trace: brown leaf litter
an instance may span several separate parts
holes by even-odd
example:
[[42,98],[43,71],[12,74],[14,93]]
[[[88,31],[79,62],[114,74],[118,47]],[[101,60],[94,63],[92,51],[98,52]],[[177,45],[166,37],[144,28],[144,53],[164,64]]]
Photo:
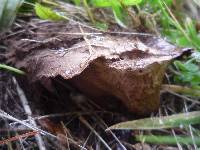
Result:
[[61,76],[68,81],[74,87],[75,87],[86,95],[95,100],[101,101],[105,101],[107,97],[115,98],[120,100],[126,105],[129,110],[138,114],[148,114],[151,112],[156,111],[159,107],[159,94],[160,88],[165,71],[168,64],[172,59],[182,54],[183,50],[173,45],[158,37],[152,36],[146,36],[127,34],[117,34],[106,32],[101,32],[70,23],[46,22],[31,22],[15,35],[8,36],[4,39],[4,43],[9,46],[10,52],[8,55],[8,61],[27,72],[28,78],[32,81],[41,80],[47,78],[53,78],[57,76]]

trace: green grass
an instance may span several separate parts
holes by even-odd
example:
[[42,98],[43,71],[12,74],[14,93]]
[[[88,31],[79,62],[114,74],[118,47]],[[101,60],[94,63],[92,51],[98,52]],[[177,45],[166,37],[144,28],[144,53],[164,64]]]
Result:
[[194,145],[200,146],[200,142],[199,137],[193,137],[193,138],[189,136],[168,136],[152,135],[139,135],[137,136],[136,137],[136,141],[139,141],[144,143],[157,144],[173,145],[177,145],[177,143],[184,145],[191,145],[196,144]]
[[2,69],[12,72],[17,73],[15,74],[25,75],[25,72],[18,69],[4,64],[0,64],[0,69]]
[[7,30],[9,26],[10,27],[11,26],[16,16],[17,12],[17,11],[21,5],[22,4],[22,0],[1,0],[0,5],[0,32]]

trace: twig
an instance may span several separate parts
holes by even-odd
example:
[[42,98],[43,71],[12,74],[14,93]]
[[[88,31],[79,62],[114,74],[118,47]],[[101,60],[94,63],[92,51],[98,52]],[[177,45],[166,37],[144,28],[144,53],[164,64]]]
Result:
[[89,58],[90,58],[93,51],[94,51],[88,39],[87,40],[87,36],[85,35],[83,30],[81,26],[79,26],[79,28],[82,34],[83,34],[83,38],[85,41],[88,47],[90,56]]
[[72,139],[73,139],[73,138],[66,127],[65,126],[63,122],[61,120],[61,124],[63,128],[65,134],[67,138],[66,142],[67,146],[67,149],[70,150],[69,142],[68,137]]
[[[0,109],[0,117],[6,118],[13,121],[17,122],[35,131],[37,131],[41,133],[43,135],[44,135],[57,139],[58,139],[60,138],[56,136],[43,130],[36,127],[28,123],[22,121],[12,116]],[[80,145],[76,145],[80,148],[83,148],[85,150],[85,148],[84,148]],[[71,139],[67,139],[70,141],[74,143],[74,142],[77,143]],[[65,137],[64,137],[65,139],[67,138]]]
[[[104,131],[106,127],[107,129],[108,127],[104,121],[96,114],[98,113],[92,113],[95,117],[94,117],[92,116],[93,119],[96,120],[95,118],[96,116],[97,118],[100,122],[101,124],[102,122],[102,126],[100,123],[100,125]],[[127,150],[125,147],[116,136],[111,130],[108,130],[112,135],[118,143],[119,143],[123,150]],[[96,106],[98,108],[100,107],[95,104],[95,102],[94,104],[92,100],[91,102],[89,98],[88,100],[91,104]],[[85,108],[81,107],[80,107],[84,112],[87,111]],[[92,110],[92,106],[89,104],[88,104],[90,109]]]
[[[103,121],[103,119],[101,118],[95,113],[93,114],[95,117],[92,116],[93,119],[96,120],[96,118],[100,121],[100,123],[102,123],[102,124],[100,124],[101,127],[104,130],[108,128],[107,124]],[[123,144],[121,143],[121,141],[117,138],[117,136],[112,132],[112,130],[109,129],[109,130],[106,131],[110,132],[114,138],[120,145],[123,150],[127,150]],[[95,118],[95,117],[97,117]]]
[[[155,37],[155,35],[148,33],[131,32],[117,32],[107,31],[104,31],[100,32],[87,32],[83,33],[75,32],[56,32],[56,34],[61,35],[73,35],[71,36],[75,35],[73,36],[82,35],[87,35],[91,36],[96,35],[103,35],[104,33],[111,34],[125,35],[129,35],[144,36],[148,36]],[[49,34],[45,32],[36,32],[38,33],[34,33],[32,34],[42,35]],[[52,33],[54,33],[53,31]]]
[[[92,111],[94,112],[88,111],[90,112],[85,111],[81,112],[83,111],[78,111],[76,112],[61,113],[50,114],[36,117],[34,117],[31,119],[38,120],[39,120],[47,118],[63,117],[69,116],[73,116],[73,115],[77,116],[84,115],[99,114],[103,113],[104,114],[111,114],[113,115],[114,113],[106,111]],[[9,123],[13,125],[14,125],[20,122],[12,122],[14,123]],[[25,120],[21,120],[24,122],[30,121],[27,119]]]
[[57,139],[58,137],[58,140],[65,144],[68,142],[71,144],[72,144],[78,148],[85,150],[88,150],[82,146],[77,142],[71,138],[69,138],[62,134],[58,134]]
[[171,94],[186,100],[195,104],[200,104],[200,101],[192,99],[183,95],[181,95],[172,91],[166,91],[169,92]]
[[0,117],[6,118],[13,121],[17,122],[33,130],[40,132],[41,134],[49,136],[57,139],[58,138],[54,135],[45,131],[34,126],[28,123],[22,121],[12,116],[0,109]]
[[[91,130],[88,136],[83,144],[83,147],[85,147],[89,139],[92,134],[92,132]],[[81,148],[81,150],[82,150],[82,149]]]
[[[128,150],[126,148],[117,137],[112,131],[113,130],[108,129],[107,132],[110,132],[114,138],[119,144],[123,150]],[[107,124],[98,116],[95,114],[98,119],[103,125],[105,127],[101,127],[105,130],[107,128],[108,128]]]
[[124,35],[132,35],[143,36],[147,36],[156,37],[154,34],[148,33],[132,32],[114,32],[110,31],[112,32],[108,31],[103,32],[106,33],[113,34],[117,34],[121,35],[119,34]]
[[[24,110],[26,113],[31,124],[35,126],[37,126],[37,125],[34,119],[32,119],[32,112],[27,100],[27,99],[23,91],[20,87],[15,77],[13,77],[13,81],[16,86],[17,92],[20,100],[24,109]],[[36,140],[38,144],[40,150],[46,150],[45,145],[40,134],[36,134],[38,135],[35,135]]]
[[105,146],[108,150],[112,150],[110,147],[104,140],[94,129],[81,115],[79,118],[79,120],[89,128],[100,140]]
[[65,19],[70,21],[74,23],[82,26],[96,31],[100,31],[100,30],[85,24],[78,21],[76,21],[72,19],[65,16],[63,16]]
[[[92,36],[95,35],[101,35],[104,33],[100,32],[93,32],[95,33],[89,32],[82,33],[78,32],[55,32],[56,34],[61,35],[72,35],[70,36],[76,35],[74,36],[88,35]],[[38,32],[36,33],[32,33],[37,35],[39,34],[40,35],[50,34],[49,33],[43,32]]]
[[37,135],[39,133],[36,131],[30,131],[32,132],[28,132],[24,134],[15,136],[8,139],[7,139],[0,141],[0,145],[7,144],[10,142],[18,140],[22,138],[24,138]]

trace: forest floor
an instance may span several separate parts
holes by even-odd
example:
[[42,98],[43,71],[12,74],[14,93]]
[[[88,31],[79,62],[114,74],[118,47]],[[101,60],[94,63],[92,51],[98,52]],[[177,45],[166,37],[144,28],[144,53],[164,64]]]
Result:
[[[164,90],[160,90],[160,105],[157,111],[150,113],[147,115],[137,115],[129,111],[126,106],[119,101],[114,101],[112,100],[106,103],[100,104],[88,97],[68,83],[61,75],[43,80],[32,82],[29,76],[19,75],[0,69],[0,149],[37,149],[41,150],[60,149],[77,149],[100,150],[104,149],[129,150],[188,150],[199,149],[195,142],[189,145],[181,144],[178,141],[174,144],[150,144],[136,140],[135,135],[144,135],[142,134],[157,135],[188,136],[193,137],[195,131],[199,132],[199,124],[193,126],[189,125],[187,128],[179,127],[170,129],[148,130],[110,130],[106,131],[107,128],[117,123],[127,121],[148,117],[157,117],[200,110],[200,102],[197,97],[193,97],[186,95],[176,93],[172,91]],[[4,37],[17,37],[12,41],[17,43],[19,38],[18,34],[21,34],[22,30],[16,31],[15,28],[21,28],[28,32],[32,33],[30,28],[27,29],[23,27],[24,19],[18,18],[10,31]],[[4,64],[8,62],[9,45],[3,45],[4,41],[1,41],[0,54],[0,63]],[[171,84],[173,78],[171,65],[166,71],[163,83]],[[183,56],[182,56],[177,59],[181,60],[188,56],[190,51]],[[47,47],[54,47],[51,42]],[[27,53],[26,48],[28,47],[24,46],[24,53]],[[115,31],[121,31],[116,28]],[[30,57],[35,55],[29,54]],[[22,56],[15,56],[20,58]],[[31,25],[34,29],[34,25]],[[30,35],[24,38],[30,37]]]

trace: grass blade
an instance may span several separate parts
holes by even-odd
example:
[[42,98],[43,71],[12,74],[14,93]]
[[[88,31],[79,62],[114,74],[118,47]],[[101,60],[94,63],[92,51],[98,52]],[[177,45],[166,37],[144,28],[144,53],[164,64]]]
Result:
[[155,135],[157,136],[153,135],[137,135],[136,137],[136,141],[139,141],[144,143],[157,144],[175,145],[177,145],[177,141],[180,144],[188,145],[192,145],[195,142],[196,145],[200,146],[200,138],[198,137],[194,137],[192,140],[192,137],[186,136],[175,136],[177,137],[171,136],[161,136]]
[[4,64],[0,64],[0,69],[5,69],[12,72],[22,75],[26,75],[24,74],[26,73],[16,68],[9,66],[8,66]]
[[193,112],[185,113],[168,116],[159,117],[155,117],[142,119],[131,121],[124,122],[116,124],[108,128],[107,130],[110,129],[133,129],[144,130],[148,130],[168,128],[172,128],[181,126],[185,126],[191,124],[196,124],[200,123],[200,111],[195,111]]
[[65,20],[63,16],[56,12],[52,9],[49,7],[44,6],[38,3],[36,3],[35,6],[35,11],[38,16],[42,19],[47,20],[51,20],[56,21]]
[[6,6],[7,2],[7,0],[1,0],[0,11],[0,20],[2,17],[3,11]]
[[164,84],[163,86],[162,84],[162,89],[167,91],[171,91],[182,94],[189,95],[195,97],[200,97],[200,86],[197,86],[193,88],[191,87],[182,86],[178,85],[170,85]]
[[1,0],[0,5],[0,30],[7,29],[13,22],[16,16],[18,8],[20,7],[23,1],[24,0]]

